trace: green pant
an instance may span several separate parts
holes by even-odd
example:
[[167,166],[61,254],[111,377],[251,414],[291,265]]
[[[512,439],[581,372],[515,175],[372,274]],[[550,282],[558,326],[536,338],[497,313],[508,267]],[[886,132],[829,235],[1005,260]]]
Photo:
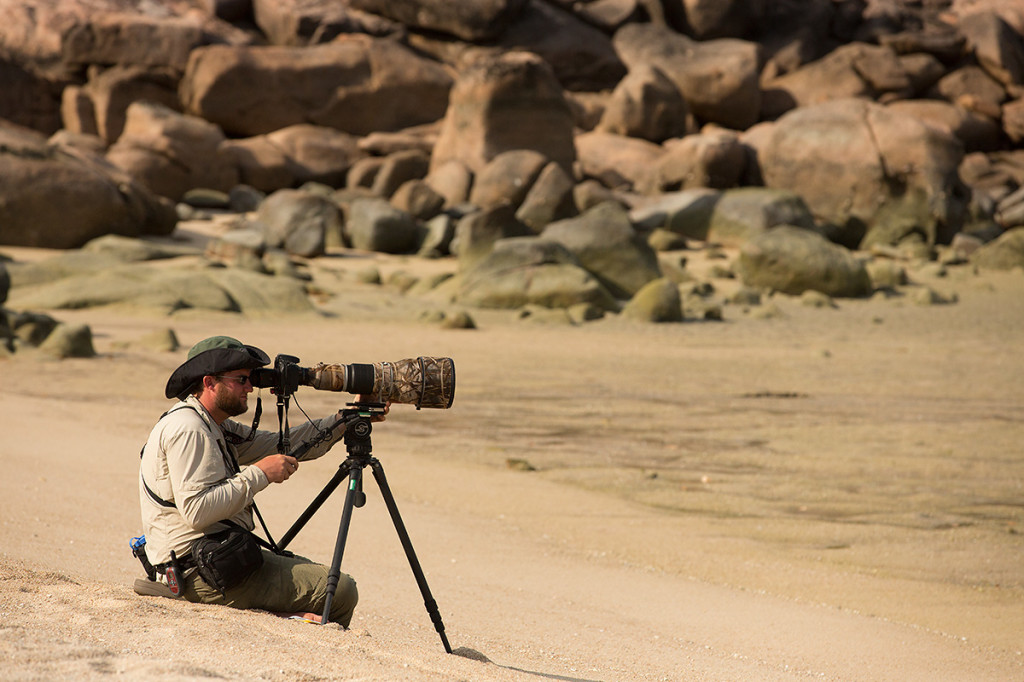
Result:
[[[258,609],[281,613],[310,612],[322,615],[327,591],[328,567],[299,556],[285,557],[263,549],[264,564],[243,582],[222,594],[210,586],[195,573],[186,582],[185,598],[191,602],[223,605],[241,609]],[[358,599],[358,594],[355,581],[349,575],[341,574],[331,603],[330,620],[348,628]]]

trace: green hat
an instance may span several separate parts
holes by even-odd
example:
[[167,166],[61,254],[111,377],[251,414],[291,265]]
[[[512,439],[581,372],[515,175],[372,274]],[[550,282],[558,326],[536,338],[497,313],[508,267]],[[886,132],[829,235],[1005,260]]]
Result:
[[173,372],[168,381],[165,390],[165,397],[182,399],[188,394],[191,387],[204,376],[218,374],[239,369],[252,369],[264,366],[271,362],[268,355],[256,347],[243,344],[236,339],[226,336],[214,336],[200,341],[189,350],[186,361]]

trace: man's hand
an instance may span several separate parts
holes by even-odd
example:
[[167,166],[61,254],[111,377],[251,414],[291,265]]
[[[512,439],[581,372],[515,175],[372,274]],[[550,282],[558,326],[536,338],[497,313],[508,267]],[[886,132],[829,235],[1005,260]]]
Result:
[[271,483],[279,483],[287,480],[298,468],[298,462],[296,458],[286,455],[276,454],[265,457],[254,464],[263,471]]

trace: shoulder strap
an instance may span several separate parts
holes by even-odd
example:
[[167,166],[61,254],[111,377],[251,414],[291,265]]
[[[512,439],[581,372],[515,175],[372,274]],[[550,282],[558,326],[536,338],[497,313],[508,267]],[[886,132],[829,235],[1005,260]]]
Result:
[[[253,536],[257,543],[277,554],[289,554],[278,547],[274,541],[264,520],[254,500],[250,505],[255,513],[268,539],[264,540],[253,533]],[[158,495],[149,487],[140,471],[140,478],[147,494],[154,502],[164,507],[177,509],[176,504],[172,501],[165,500]],[[240,473],[240,468],[236,460],[221,443],[217,440],[223,458],[229,470],[236,474]],[[165,412],[158,418],[158,422],[173,411],[180,409],[189,409],[195,412],[201,418],[199,412],[194,406],[186,404],[182,407],[169,410]],[[251,532],[229,519],[224,519],[218,522],[227,526]],[[245,442],[252,439],[256,431],[255,424],[248,439],[239,438],[238,442]],[[144,451],[145,445],[140,453],[140,459]]]

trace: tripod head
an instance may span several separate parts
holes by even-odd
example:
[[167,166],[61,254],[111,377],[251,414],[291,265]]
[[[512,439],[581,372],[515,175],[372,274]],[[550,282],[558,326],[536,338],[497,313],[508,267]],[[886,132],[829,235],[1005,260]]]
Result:
[[371,402],[357,402],[348,404],[342,412],[341,420],[346,426],[343,438],[350,457],[358,459],[367,459],[371,456],[372,446],[370,440],[370,436],[372,432],[372,418],[376,415],[385,413],[386,407],[385,403]]

